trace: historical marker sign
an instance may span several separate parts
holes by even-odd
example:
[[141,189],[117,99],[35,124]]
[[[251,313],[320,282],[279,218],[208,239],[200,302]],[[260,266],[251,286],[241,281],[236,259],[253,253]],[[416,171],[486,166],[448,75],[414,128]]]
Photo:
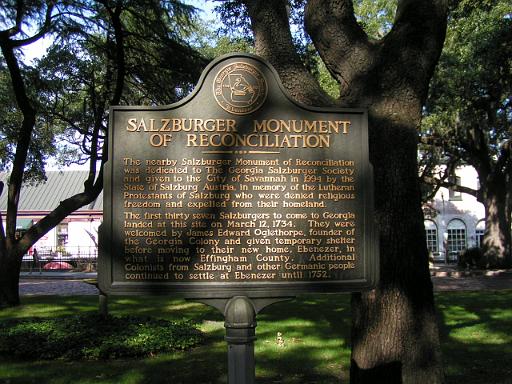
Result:
[[373,224],[372,171],[368,158],[367,117],[365,109],[344,110],[306,107],[293,101],[283,89],[276,72],[260,57],[237,54],[219,58],[206,68],[194,93],[179,103],[163,107],[112,107],[110,111],[109,160],[106,170],[104,197],[104,219],[100,239],[100,287],[104,293],[177,294],[187,297],[222,298],[240,295],[256,298],[286,296],[312,291],[335,292],[368,289],[376,283],[378,268],[376,237]]

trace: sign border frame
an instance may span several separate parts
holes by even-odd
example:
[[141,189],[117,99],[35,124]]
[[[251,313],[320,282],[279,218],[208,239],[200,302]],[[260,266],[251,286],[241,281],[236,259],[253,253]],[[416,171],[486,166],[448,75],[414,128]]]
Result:
[[215,282],[209,283],[195,282],[116,282],[113,277],[112,262],[113,262],[111,244],[108,240],[112,234],[113,212],[111,204],[112,200],[112,176],[114,167],[111,159],[104,165],[103,222],[99,229],[98,272],[98,284],[101,293],[109,295],[169,295],[186,298],[217,299],[244,296],[255,298],[289,297],[307,293],[337,293],[370,290],[378,284],[380,268],[378,233],[374,217],[374,198],[373,167],[369,160],[368,134],[368,114],[365,108],[342,108],[309,106],[293,99],[284,87],[275,68],[263,58],[252,54],[236,53],[224,55],[214,60],[204,69],[198,82],[191,94],[175,103],[161,106],[110,106],[109,113],[108,152],[110,157],[114,153],[113,132],[113,124],[116,111],[168,111],[176,109],[190,102],[202,90],[207,76],[214,67],[221,65],[223,61],[239,58],[258,61],[269,69],[284,96],[299,108],[314,113],[335,113],[359,115],[361,119],[361,142],[366,143],[363,147],[363,157],[369,161],[362,166],[364,190],[363,206],[364,212],[362,226],[364,228],[365,254],[359,257],[365,261],[363,279],[320,281],[303,281]]

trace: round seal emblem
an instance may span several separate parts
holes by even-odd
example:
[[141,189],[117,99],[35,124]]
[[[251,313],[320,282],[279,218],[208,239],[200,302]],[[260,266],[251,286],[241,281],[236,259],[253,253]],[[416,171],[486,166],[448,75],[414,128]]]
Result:
[[215,99],[221,108],[232,114],[241,115],[249,114],[260,108],[266,99],[267,95],[267,83],[262,73],[254,65],[244,62],[234,62],[222,68],[217,74],[214,80],[213,87],[214,95]]

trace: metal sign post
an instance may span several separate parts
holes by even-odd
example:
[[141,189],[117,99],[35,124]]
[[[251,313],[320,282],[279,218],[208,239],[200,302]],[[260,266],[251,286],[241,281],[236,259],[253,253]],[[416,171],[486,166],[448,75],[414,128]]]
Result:
[[255,384],[255,367],[254,342],[256,339],[255,331],[257,326],[256,315],[264,308],[275,303],[294,299],[291,297],[276,298],[264,299],[252,299],[246,296],[235,296],[229,299],[211,299],[207,300],[195,299],[190,300],[204,303],[217,309],[224,315],[226,332],[225,339],[228,345],[228,384]]

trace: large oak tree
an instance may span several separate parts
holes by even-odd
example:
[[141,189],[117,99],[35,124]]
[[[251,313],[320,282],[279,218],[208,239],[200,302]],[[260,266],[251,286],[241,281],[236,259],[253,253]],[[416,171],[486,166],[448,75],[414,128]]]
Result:
[[305,68],[294,44],[289,22],[289,3],[285,0],[246,0],[241,2],[246,7],[254,36],[256,53],[268,59],[275,67],[288,91],[294,98],[310,105],[322,106],[331,105],[369,108],[370,157],[374,168],[375,184],[375,220],[380,232],[381,279],[378,287],[370,292],[352,294],[353,321],[352,343],[351,383],[379,383],[430,384],[444,382],[432,286],[429,271],[418,176],[417,157],[418,131],[431,77],[441,52],[445,35],[447,16],[447,1],[435,0],[399,0],[392,29],[379,40],[369,38],[357,20],[351,0],[308,0],[305,7],[305,27],[328,70],[340,85],[340,99],[333,100],[323,92],[313,76]]

